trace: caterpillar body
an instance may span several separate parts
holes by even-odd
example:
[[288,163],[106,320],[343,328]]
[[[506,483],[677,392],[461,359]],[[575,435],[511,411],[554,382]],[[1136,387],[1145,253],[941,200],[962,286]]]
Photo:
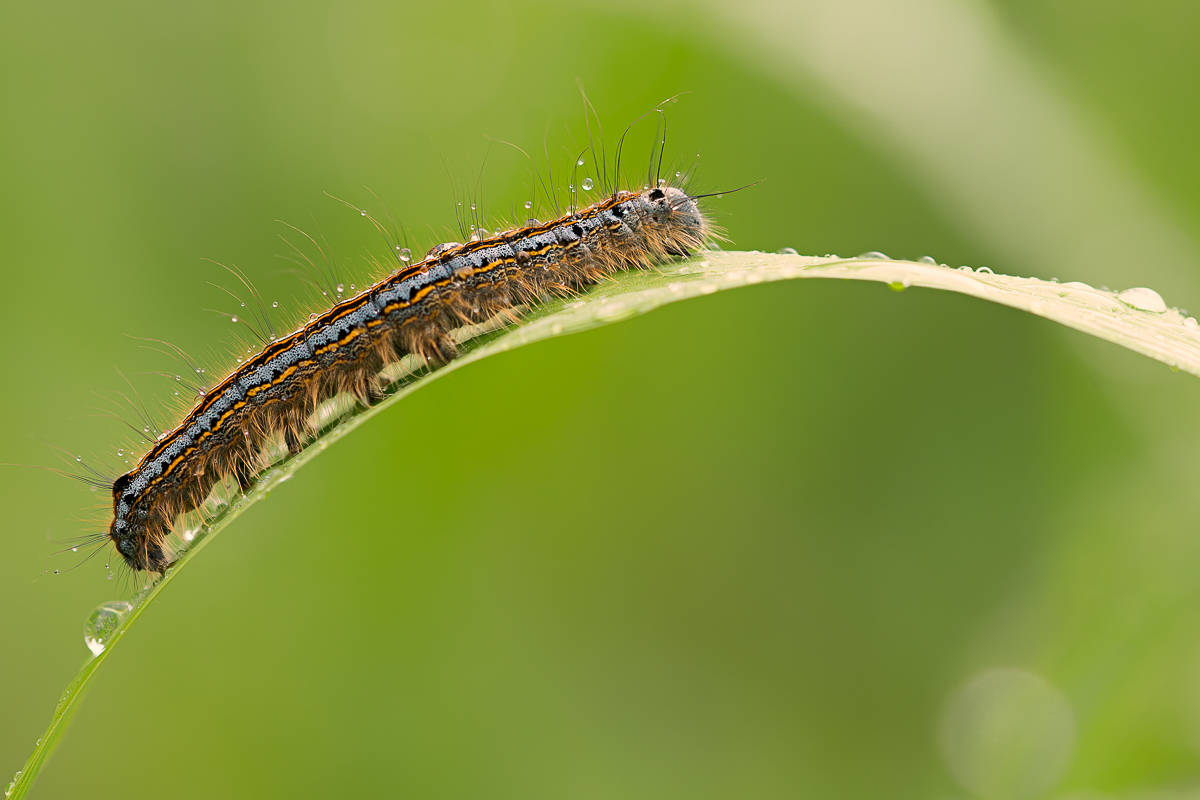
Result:
[[647,268],[661,259],[686,255],[712,241],[714,229],[695,196],[663,181],[639,191],[617,191],[598,202],[548,222],[530,224],[466,243],[446,242],[431,249],[421,261],[396,271],[353,297],[340,301],[290,334],[270,342],[205,393],[175,428],[162,434],[135,466],[112,483],[112,516],[106,534],[131,569],[162,573],[176,557],[169,540],[181,515],[199,508],[218,481],[233,477],[244,490],[254,481],[259,454],[272,438],[282,436],[290,454],[303,449],[307,436],[306,422],[322,401],[345,392],[368,404],[382,395],[382,369],[410,354],[437,366],[457,356],[451,333],[461,326],[480,323],[550,295],[570,295],[616,271]]

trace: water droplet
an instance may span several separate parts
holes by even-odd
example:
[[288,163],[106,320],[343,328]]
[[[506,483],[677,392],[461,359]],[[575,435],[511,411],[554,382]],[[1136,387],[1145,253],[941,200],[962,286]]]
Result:
[[583,166],[585,162],[584,157],[583,159],[582,157],[577,160],[576,165],[579,166]]
[[76,455],[75,459],[77,462],[81,462],[82,460],[82,456],[80,455]]
[[350,285],[350,289],[351,291],[355,291],[356,289],[356,287],[354,283],[351,283]]
[[575,190],[574,184],[568,184],[569,191],[573,193]]
[[903,292],[907,288],[909,284],[905,281],[893,281],[888,284],[889,288],[896,292]]
[[789,247],[784,247],[778,251],[778,254],[785,255],[800,255],[796,249]]
[[233,323],[237,323],[238,322],[238,318],[236,316],[234,316],[230,318]]
[[84,630],[85,644],[95,657],[104,651],[113,636],[120,627],[126,616],[133,610],[133,606],[125,601],[111,601],[100,605],[94,610],[85,623]]
[[150,430],[149,426],[144,426],[143,431],[144,433],[148,433],[151,431]]
[[[667,180],[664,178],[659,178],[657,182],[657,186],[661,188],[667,186]],[[717,197],[719,198],[722,196],[718,194]]]
[[1162,313],[1166,311],[1167,307],[1162,297],[1154,290],[1143,287],[1139,287],[1126,290],[1117,294],[1117,299],[1123,303],[1137,309],[1157,313]]
[[857,258],[864,259],[892,260],[885,254],[878,251],[868,251],[860,254]]
[[180,375],[176,375],[175,378],[176,381],[181,381],[181,377]]
[[923,264],[934,265],[936,266],[939,263],[932,257],[927,255],[920,257],[919,262]]
[[411,258],[411,253],[410,249],[406,248],[401,248],[398,255],[400,260],[407,263]]
[[366,216],[367,214],[368,213],[364,210],[361,210],[360,213],[361,216]]
[[111,571],[109,571],[107,575],[107,580],[112,580],[115,574]]
[[977,268],[976,272],[980,274],[986,274],[990,275],[994,274],[990,268],[986,266],[982,266]]
[[53,572],[54,575],[59,575],[60,573],[61,572],[57,569],[53,570]]
[[72,552],[78,552],[78,546],[74,546],[73,548],[72,546]]
[[272,304],[272,308],[278,308],[279,305],[277,301],[273,301]]
[[531,209],[533,204],[532,205],[532,201],[527,200],[526,202],[525,200],[524,207],[527,209]]
[[470,204],[470,210],[474,211],[477,210],[477,207],[475,203],[471,203],[473,204]]
[[345,289],[344,284],[339,283],[336,287],[336,291],[339,295],[343,293]]
[[581,184],[583,190],[587,191],[593,188],[594,184],[591,178],[585,178]]
[[676,171],[674,175],[677,179],[681,177],[681,173],[682,172]]

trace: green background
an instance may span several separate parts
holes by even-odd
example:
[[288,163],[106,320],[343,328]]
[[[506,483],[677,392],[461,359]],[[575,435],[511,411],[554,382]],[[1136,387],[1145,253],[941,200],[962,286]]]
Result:
[[[234,524],[146,614],[101,672],[70,733],[34,791],[39,797],[1016,798],[1031,750],[1063,750],[1061,769],[1023,794],[1057,798],[1185,796],[1200,784],[1200,405],[1200,381],[1032,316],[946,293],[800,280],[704,297],[611,327],[501,355],[437,382],[336,445]],[[241,266],[269,299],[307,310],[308,292],[284,260],[281,219],[322,235],[359,281],[380,243],[363,219],[321,193],[368,205],[382,198],[424,248],[444,239],[481,173],[485,213],[501,217],[531,194],[522,160],[484,135],[517,143],[563,167],[585,138],[576,79],[582,80],[610,135],[672,93],[669,150],[706,191],[765,182],[709,204],[735,248],[849,254],[871,250],[1049,278],[1056,273],[1015,225],[1001,242],[959,213],[879,120],[850,111],[818,71],[803,74],[738,23],[739,7],[628,4],[144,3],[8,2],[0,10],[0,267],[4,272],[0,461],[58,465],[56,445],[115,469],[123,426],[100,414],[127,374],[156,414],[176,386],[146,372],[178,368],[129,336],[162,337],[215,364],[231,351],[223,272],[205,258]],[[1192,2],[946,2],[986,20],[1029,70],[1187,242],[1200,234],[1200,159],[1195,144],[1200,14]],[[100,497],[43,471],[6,468],[0,490],[0,769],[19,769],[84,656],[81,625],[94,605],[132,593],[95,559],[67,573],[81,559],[48,543],[89,532]],[[980,744],[981,782],[962,778],[937,731],[965,683],[995,667],[1037,675],[1069,706],[1075,738],[1046,744],[1017,712],[1015,746]],[[1070,278],[1145,283],[1153,265],[1121,260]],[[1178,287],[1200,278],[1194,261],[1173,263]],[[1200,294],[1179,287],[1167,303],[1200,306]]]

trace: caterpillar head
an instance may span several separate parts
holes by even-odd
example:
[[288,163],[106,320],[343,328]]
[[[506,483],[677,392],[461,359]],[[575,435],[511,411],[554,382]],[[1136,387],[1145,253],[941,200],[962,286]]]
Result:
[[710,235],[709,226],[695,199],[679,188],[673,187],[658,187],[645,190],[635,195],[631,204],[644,232],[651,232],[654,243],[663,253],[673,256],[687,256],[694,250],[702,247]]

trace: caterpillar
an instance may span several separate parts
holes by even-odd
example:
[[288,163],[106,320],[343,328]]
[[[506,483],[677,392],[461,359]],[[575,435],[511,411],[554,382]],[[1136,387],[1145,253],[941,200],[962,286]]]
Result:
[[569,296],[617,271],[648,268],[662,259],[685,256],[711,242],[716,230],[698,202],[709,195],[692,195],[662,178],[638,191],[616,190],[604,199],[544,223],[531,220],[526,225],[462,242],[444,242],[430,249],[420,261],[404,267],[312,318],[293,332],[270,342],[203,393],[195,405],[174,428],[161,434],[131,470],[111,481],[112,515],[105,536],[133,571],[164,572],[175,559],[169,540],[181,515],[199,508],[216,483],[232,477],[244,491],[254,482],[259,454],[272,438],[281,436],[290,454],[296,454],[306,445],[306,422],[323,401],[345,392],[367,405],[384,395],[383,369],[410,354],[435,367],[456,358],[453,330],[504,315],[516,319],[516,307],[536,303],[549,296]]

